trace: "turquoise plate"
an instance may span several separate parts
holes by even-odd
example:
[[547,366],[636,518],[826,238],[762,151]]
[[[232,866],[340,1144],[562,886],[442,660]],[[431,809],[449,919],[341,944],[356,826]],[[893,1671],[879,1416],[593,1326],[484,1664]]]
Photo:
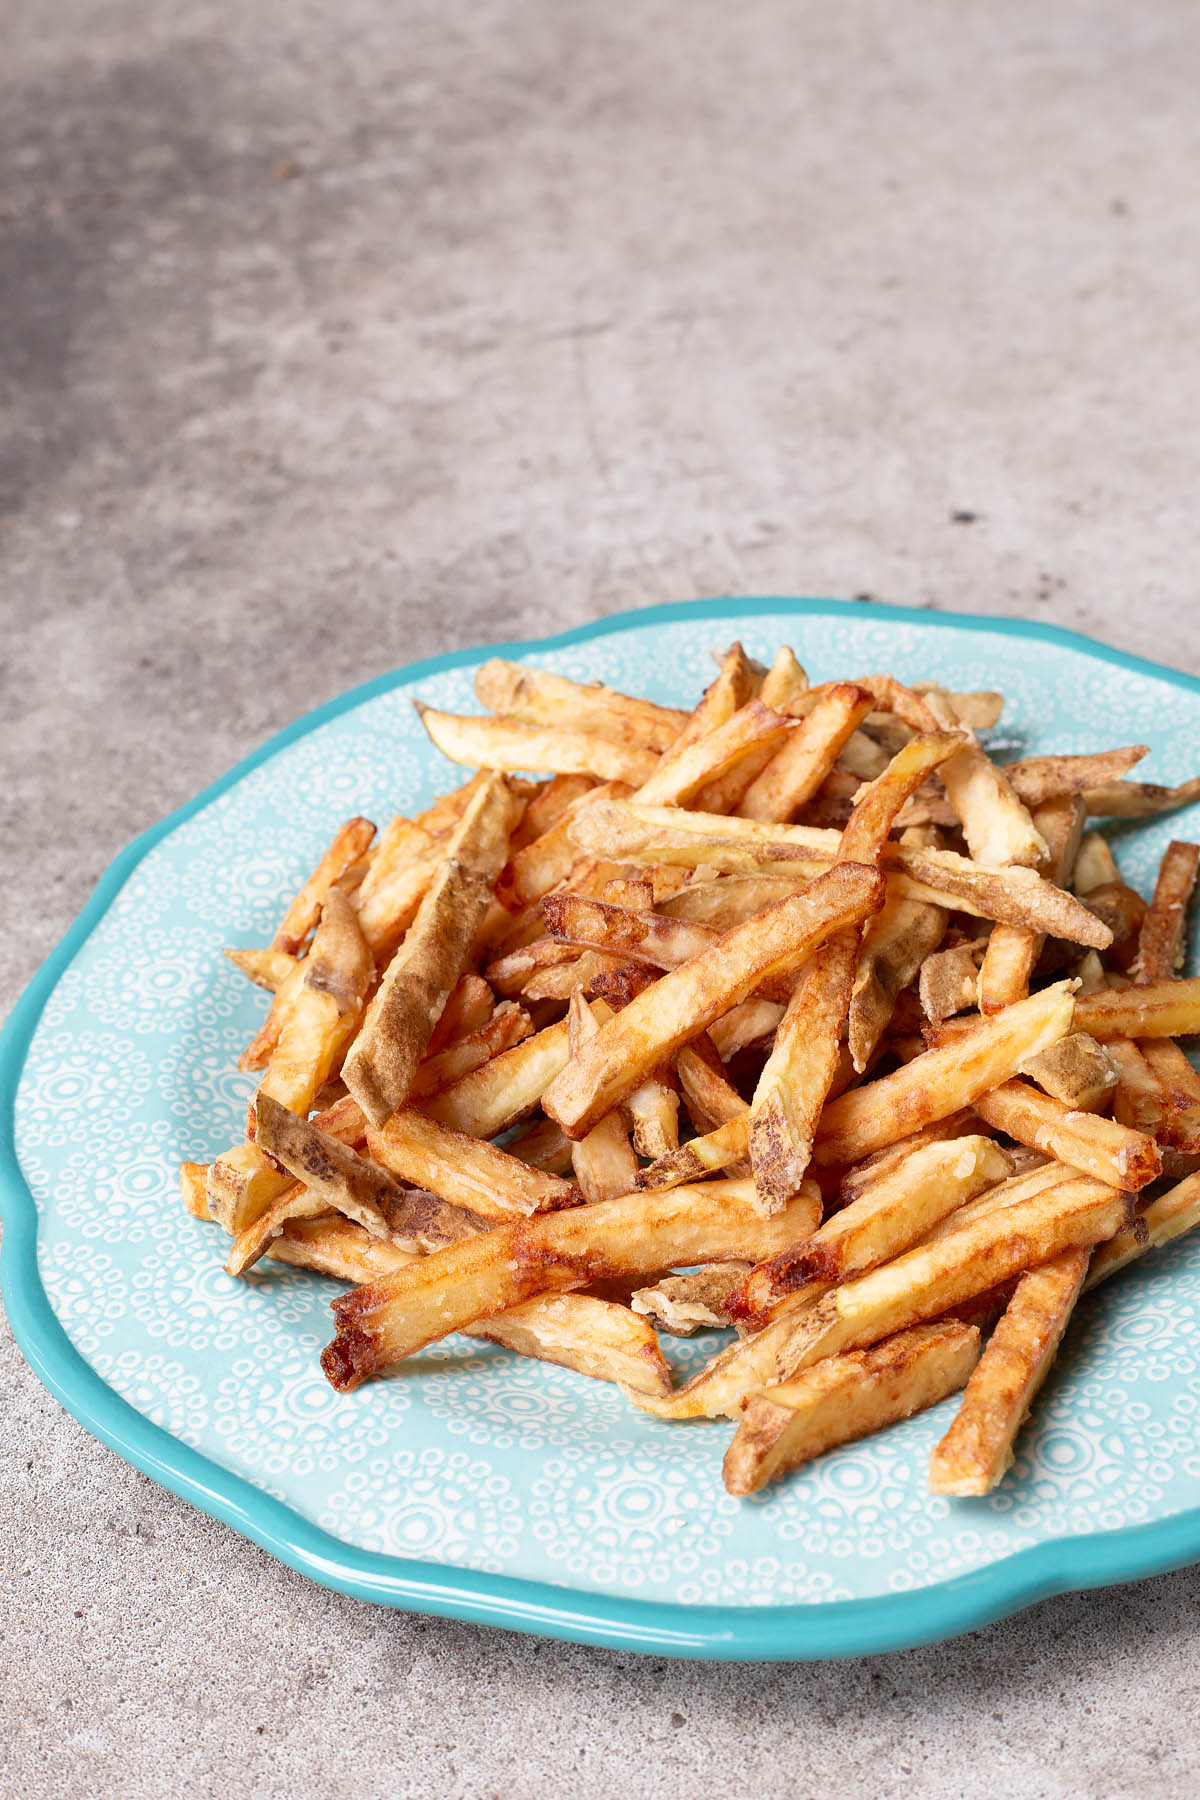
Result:
[[[736,634],[760,658],[788,640],[815,679],[878,670],[1006,691],[1010,732],[1032,752],[1149,740],[1151,778],[1176,782],[1200,767],[1200,682],[1043,626],[822,601],[708,601],[619,616],[544,642],[447,655],[375,680],[294,725],[124,852],[16,1007],[3,1036],[3,1296],[19,1344],[43,1382],[91,1432],[153,1478],[327,1586],[394,1606],[641,1651],[710,1658],[811,1658],[889,1650],[956,1634],[1056,1592],[1149,1575],[1200,1558],[1199,1240],[1155,1256],[1084,1302],[1009,1480],[986,1501],[952,1502],[925,1493],[925,1463],[954,1402],[821,1461],[755,1500],[733,1501],[720,1484],[727,1424],[669,1426],[633,1412],[613,1387],[456,1338],[347,1398],[332,1393],[317,1364],[330,1332],[328,1282],[269,1264],[244,1282],[227,1278],[214,1230],[183,1215],[176,1191],[179,1159],[205,1160],[235,1138],[251,1084],[233,1066],[265,1003],[221,957],[222,944],[267,942],[279,908],[342,817],[415,811],[456,779],[425,739],[408,699],[473,711],[472,672],[494,649],[676,703],[691,703],[712,673],[711,648]],[[1121,864],[1144,889],[1168,837],[1200,831],[1200,808],[1120,836]],[[712,1351],[711,1339],[671,1346],[683,1372]]]

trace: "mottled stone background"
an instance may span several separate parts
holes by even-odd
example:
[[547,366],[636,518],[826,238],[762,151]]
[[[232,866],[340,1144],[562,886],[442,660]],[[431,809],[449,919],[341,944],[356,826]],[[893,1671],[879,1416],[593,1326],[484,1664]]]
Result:
[[[0,609],[1,1005],[9,1005],[120,845],[300,712],[391,664],[463,643],[540,633],[626,607],[712,593],[827,593],[1055,620],[1200,672],[1197,584],[1200,33],[1185,0],[1004,5],[582,4],[223,0],[8,0],[0,61]],[[1196,1573],[1058,1601],[944,1647],[855,1664],[710,1668],[578,1649],[386,1613],[316,1589],[132,1472],[65,1418],[4,1334],[0,1355],[0,1794],[18,1796],[404,1796],[959,1795],[969,1780],[1018,1796],[1192,1796],[1197,1762]]]

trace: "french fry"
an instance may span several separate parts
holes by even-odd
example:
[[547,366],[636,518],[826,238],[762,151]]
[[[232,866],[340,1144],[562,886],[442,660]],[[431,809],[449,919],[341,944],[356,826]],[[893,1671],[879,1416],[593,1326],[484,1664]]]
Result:
[[719,672],[666,754],[671,759],[680,756],[696,741],[725,724],[760,691],[763,671],[756,672],[740,643],[736,642],[718,656]]
[[756,1330],[771,1322],[781,1304],[806,1287],[822,1288],[888,1261],[922,1239],[957,1208],[1011,1173],[1011,1160],[990,1139],[977,1135],[926,1144],[912,1151],[898,1167],[875,1181],[856,1199],[823,1223],[810,1239],[793,1246],[754,1268],[730,1299],[729,1312],[738,1322]]
[[[1044,935],[1027,927],[997,924],[990,935],[978,974],[978,1009],[985,1014],[994,1013],[1027,995],[1030,979],[1044,944]],[[1039,871],[1061,888],[1069,883],[1082,837],[1084,817],[1082,802],[1075,795],[1066,795],[1045,802],[1034,809],[1033,820],[1048,849]]]
[[708,1035],[722,1062],[727,1064],[742,1050],[772,1037],[782,1017],[784,1006],[759,994],[731,1009],[713,1023]]
[[1113,1118],[1122,1125],[1143,1133],[1155,1139],[1162,1148],[1169,1146],[1185,1154],[1200,1154],[1200,1107],[1181,1108],[1172,1105],[1166,1090],[1157,1073],[1139,1047],[1125,1040],[1112,1040],[1106,1048],[1119,1073],[1113,1099]]
[[495,997],[487,981],[472,970],[463,975],[449,996],[429,1041],[427,1055],[437,1055],[458,1041],[482,1029],[492,1017],[495,1009]]
[[975,1111],[989,1125],[1043,1153],[1125,1191],[1136,1192],[1161,1175],[1161,1158],[1152,1137],[1091,1113],[1073,1113],[1065,1105],[1023,1081],[1011,1080],[974,1100]]
[[930,1457],[929,1489],[934,1493],[960,1496],[988,1494],[996,1487],[1013,1462],[1013,1442],[1052,1364],[1087,1272],[1091,1251],[1085,1247],[1065,1251],[1041,1267],[1024,1274],[968,1382],[959,1412]]
[[969,1056],[955,1043],[925,1053],[889,1075],[840,1096],[825,1109],[814,1148],[815,1160],[823,1164],[852,1162],[976,1101],[1013,1075],[1021,1064],[1067,1034],[1072,1026],[1074,1007],[1070,983],[1058,983],[999,1013],[973,1030]]
[[672,1153],[678,1146],[678,1126],[679,1092],[674,1082],[660,1072],[651,1075],[629,1094],[625,1103],[635,1150],[641,1156],[652,1159]]
[[950,1320],[910,1328],[867,1350],[832,1357],[807,1369],[794,1380],[751,1396],[723,1463],[726,1490],[739,1497],[754,1493],[785,1472],[802,1465],[835,1446],[855,1440],[934,1405],[966,1384],[981,1352],[978,1327]]
[[1089,817],[1138,818],[1153,816],[1192,805],[1200,798],[1200,776],[1173,787],[1147,783],[1116,781],[1087,790],[1084,797]]
[[297,967],[298,958],[288,952],[271,949],[239,948],[225,948],[223,952],[226,958],[256,985],[274,993],[278,991],[286,979]]
[[545,780],[525,807],[520,820],[510,836],[510,854],[514,855],[559,822],[573,805],[596,786],[592,777],[581,775],[557,775]]
[[675,970],[669,971],[600,1029],[600,1033],[551,1083],[542,1096],[543,1109],[572,1137],[579,1137],[675,1051],[769,979],[799,965],[829,935],[846,925],[858,922],[882,902],[884,882],[878,874],[854,863],[830,871],[803,893],[780,902]]
[[223,1152],[209,1165],[206,1183],[206,1198],[210,1216],[235,1237],[255,1221],[293,1185],[292,1178],[280,1172],[254,1143],[243,1143]]
[[421,721],[432,742],[453,762],[500,771],[536,770],[562,774],[588,774],[602,781],[624,781],[635,787],[648,780],[659,762],[656,753],[629,742],[618,743],[596,734],[564,728],[534,728],[489,717],[454,716],[414,701]]
[[691,1336],[697,1332],[725,1327],[732,1323],[725,1306],[726,1301],[752,1266],[739,1260],[721,1264],[711,1264],[688,1273],[663,1277],[652,1286],[636,1290],[629,1301],[632,1309],[650,1319],[658,1330],[673,1336]]
[[1131,1198],[1101,1182],[1080,1178],[1057,1184],[1018,1202],[988,1212],[811,1301],[786,1308],[763,1331],[728,1348],[667,1401],[630,1396],[636,1404],[662,1418],[726,1417],[737,1418],[747,1394],[787,1379],[825,1357],[867,1347],[896,1332],[944,1314],[1070,1248],[1103,1242],[1129,1221]]
[[849,683],[840,683],[825,693],[805,718],[802,724],[775,753],[742,797],[739,812],[746,818],[781,822],[789,818],[816,793],[848,741],[872,707],[872,697],[864,690]]
[[1169,1038],[1145,1040],[1139,1047],[1142,1055],[1159,1081],[1168,1105],[1175,1111],[1184,1111],[1200,1104],[1200,1073],[1194,1068],[1181,1048]]
[[1141,922],[1137,954],[1129,971],[1138,984],[1170,980],[1184,964],[1184,937],[1187,910],[1200,870],[1200,845],[1174,839],[1169,845],[1162,859],[1151,905]]
[[799,1186],[811,1158],[813,1134],[837,1067],[841,1031],[848,1009],[858,946],[857,936],[852,930],[841,932],[815,951],[802,969],[755,1090],[748,1120],[748,1148],[760,1205],[764,1213],[779,1212]]
[[633,790],[625,783],[607,783],[592,788],[570,804],[559,817],[538,836],[516,849],[496,885],[496,897],[512,913],[519,914],[569,879],[579,860],[579,851],[573,836],[574,823],[586,808],[598,803],[620,800]]
[[597,948],[657,969],[674,968],[712,946],[722,934],[717,929],[646,911],[637,911],[572,894],[548,895],[541,903],[548,930],[554,939],[581,948]]
[[[747,1104],[725,1075],[719,1054],[706,1033],[691,1043],[681,1047],[675,1058],[676,1073],[694,1128],[703,1134],[746,1114]],[[669,1154],[678,1149],[678,1145],[661,1154]]]
[[890,891],[884,907],[864,928],[851,995],[847,1026],[847,1037],[854,1068],[859,1073],[864,1072],[894,1013],[897,998],[937,948],[944,936],[949,916],[944,908],[906,899]]
[[504,1227],[442,1251],[333,1302],[338,1332],[321,1359],[330,1383],[343,1392],[441,1337],[544,1292],[572,1290],[604,1278],[653,1275],[674,1264],[763,1255],[810,1231],[820,1212],[815,1188],[798,1196],[784,1213],[765,1221],[756,1215],[749,1182],[717,1182],[658,1194],[633,1194]]
[[1140,1212],[1134,1221],[1094,1250],[1084,1289],[1091,1289],[1151,1250],[1161,1248],[1200,1224],[1200,1173],[1194,1173],[1154,1200]]
[[340,828],[315,869],[290,904],[273,938],[271,949],[295,955],[299,952],[316,923],[330,889],[364,853],[375,834],[375,826],[370,820],[356,817],[348,821]]
[[702,1136],[695,1137],[672,1153],[658,1159],[639,1173],[639,1185],[646,1189],[667,1189],[700,1180],[746,1159],[749,1147],[749,1107],[743,1103],[743,1110],[725,1123]]
[[298,966],[303,976],[282,1021],[277,1041],[251,1107],[252,1120],[259,1096],[270,1096],[292,1110],[307,1114],[361,1020],[368,989],[374,974],[374,962],[360,930],[351,902],[337,888],[331,888],[324,900],[319,923],[309,953]]
[[1035,808],[1049,800],[1068,795],[1079,796],[1117,780],[1150,752],[1147,745],[1133,745],[1100,752],[1081,755],[1060,754],[1029,758],[1003,765],[1004,773],[1014,791],[1026,807]]
[[207,1198],[207,1187],[208,1165],[185,1161],[180,1164],[180,1183],[182,1199],[186,1210],[191,1216],[209,1222],[212,1217]]
[[[630,802],[597,801],[573,819],[570,832],[580,849],[633,862],[678,862],[690,867],[709,866],[736,873],[768,875],[783,868],[811,879],[829,867],[838,854],[840,833],[809,826],[762,824],[756,821],[715,817],[679,809],[636,807]],[[1113,935],[1087,906],[1026,867],[988,868],[950,851],[925,851],[905,845],[889,845],[883,859],[895,892],[980,917],[1019,924],[1098,949],[1107,949]]]
[[1085,1032],[1073,1032],[1022,1065],[1020,1072],[1054,1099],[1072,1111],[1092,1113],[1102,1110],[1117,1083],[1118,1071],[1107,1049]]
[[1120,872],[1107,841],[1097,831],[1083,834],[1076,856],[1072,884],[1077,894],[1084,896],[1098,888],[1121,882]]
[[422,1104],[424,1112],[452,1129],[474,1137],[491,1139],[538,1107],[544,1088],[566,1064],[569,1054],[567,1025],[565,1020],[542,1029]]
[[386,1170],[458,1207],[494,1221],[506,1221],[542,1210],[578,1204],[580,1194],[572,1184],[535,1169],[492,1144],[457,1133],[413,1108],[406,1108],[390,1116],[382,1127],[368,1129],[367,1144],[370,1156]]
[[239,1056],[237,1066],[240,1072],[256,1072],[266,1067],[278,1043],[283,1024],[304,983],[306,973],[303,958],[292,958],[292,966],[275,991],[267,1013],[257,1032]]
[[725,930],[763,911],[766,907],[806,886],[810,876],[798,874],[745,875],[719,876],[712,879],[695,879],[704,870],[696,870],[690,883],[661,903],[658,909],[662,915]]
[[[930,954],[920,966],[918,991],[921,1007],[927,1019],[937,1022],[977,1005],[980,972],[975,952],[970,945],[961,944]],[[1016,931],[1023,928],[996,926],[995,931],[1009,930]]]
[[531,1035],[533,1026],[528,1014],[519,1006],[505,1004],[476,1030],[458,1038],[445,1049],[433,1055],[427,1055],[419,1066],[410,1089],[413,1101],[423,1101],[452,1085],[502,1052]]
[[803,728],[801,723],[752,700],[725,722],[679,750],[669,753],[638,789],[636,799],[642,804],[681,805],[692,798],[706,783],[716,781],[764,747],[773,748]]
[[506,1151],[532,1167],[558,1175],[569,1175],[573,1172],[572,1143],[552,1120],[543,1118],[535,1122],[524,1125],[506,1140]]
[[576,991],[605,1000],[618,1009],[655,978],[653,973],[645,967],[598,950],[580,951],[575,949],[574,960],[542,968],[525,983],[522,996],[531,1005],[538,1001],[568,1001]]
[[858,1198],[869,1187],[902,1166],[913,1153],[927,1145],[976,1134],[978,1122],[969,1108],[931,1123],[917,1132],[867,1156],[849,1167],[843,1172],[838,1189],[838,1200],[843,1206]]
[[[1036,867],[1047,855],[1047,846],[1024,805],[1017,797],[1002,770],[990,760],[968,728],[968,742],[941,766],[939,774],[950,802],[961,823],[973,860],[989,866],[1014,865]],[[959,722],[945,695],[930,691],[924,698],[925,706],[942,729],[954,729]]]
[[475,796],[449,842],[446,855],[401,946],[389,964],[343,1069],[343,1079],[370,1121],[378,1126],[407,1099],[419,1064],[450,993],[463,974],[496,879],[505,861],[514,805],[505,778],[496,775]]
[[[638,1165],[619,1109],[605,1115],[572,1149],[574,1171],[585,1200],[594,1203],[633,1191],[637,1183]],[[568,1017],[570,1055],[575,1058],[598,1033],[601,1025],[577,990],[571,1000]]]
[[[694,796],[693,803],[698,809],[716,813],[726,813],[735,811],[746,792],[775,754],[775,744],[768,742],[748,754],[722,775],[706,783]],[[808,690],[808,676],[789,647],[783,646],[764,678],[757,697],[763,705],[778,713],[793,715],[800,706]]]
[[474,682],[476,697],[490,712],[528,726],[565,727],[657,752],[666,751],[689,720],[688,713],[622,694],[601,684],[583,684],[547,671],[493,658],[480,665]]
[[1103,1042],[1116,1038],[1134,1039],[1189,1036],[1200,1033],[1200,978],[1193,977],[1078,995],[1076,1003],[1076,1027]]

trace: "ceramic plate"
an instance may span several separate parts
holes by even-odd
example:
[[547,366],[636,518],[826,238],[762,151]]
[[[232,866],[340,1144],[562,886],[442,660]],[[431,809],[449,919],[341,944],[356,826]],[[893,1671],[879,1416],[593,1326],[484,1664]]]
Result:
[[[344,816],[416,811],[458,778],[420,730],[409,697],[471,712],[474,667],[495,650],[677,704],[691,704],[713,673],[711,649],[736,635],[761,659],[789,641],[815,680],[881,669],[1007,693],[1006,731],[1028,752],[1149,741],[1149,777],[1173,783],[1200,768],[1200,682],[1045,627],[825,601],[709,601],[620,616],[541,643],[451,654],[378,679],[300,721],[123,853],[17,1007],[3,1036],[3,1295],[18,1340],[37,1373],[76,1417],[127,1460],[317,1581],[386,1604],[591,1642],[697,1657],[808,1658],[902,1647],[964,1631],[1056,1591],[1144,1576],[1200,1558],[1200,1241],[1184,1241],[1085,1300],[1004,1487],[983,1501],[948,1501],[925,1493],[926,1459],[955,1402],[823,1459],[750,1502],[729,1498],[719,1477],[728,1424],[661,1424],[633,1411],[612,1386],[454,1338],[348,1397],[333,1393],[317,1362],[330,1333],[329,1282],[267,1263],[245,1281],[222,1273],[222,1239],[181,1211],[175,1175],[180,1158],[206,1160],[236,1138],[251,1084],[233,1065],[266,1003],[220,955],[223,944],[267,942],[281,906]],[[1168,838],[1200,834],[1199,808],[1117,836],[1122,869],[1145,891]],[[713,1352],[715,1338],[668,1344],[682,1374]]]

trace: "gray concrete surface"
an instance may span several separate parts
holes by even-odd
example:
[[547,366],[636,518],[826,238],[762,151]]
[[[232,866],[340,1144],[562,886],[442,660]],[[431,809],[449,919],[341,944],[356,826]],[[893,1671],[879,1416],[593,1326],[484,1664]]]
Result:
[[[558,628],[620,607],[714,592],[826,592],[1055,619],[1200,671],[1195,542],[1200,38],[1188,0],[804,5],[589,5],[231,0],[8,0],[0,65],[0,340],[5,402],[0,1005],[9,1004],[121,844],[300,711],[392,663],[459,643]],[[702,1667],[560,1646],[382,1612],[317,1590],[132,1472],[64,1417],[4,1334],[0,1344],[0,1787],[3,1796],[243,1796],[826,1795],[1193,1796],[1198,1788],[1197,1572],[1064,1600],[944,1647],[840,1666]]]

